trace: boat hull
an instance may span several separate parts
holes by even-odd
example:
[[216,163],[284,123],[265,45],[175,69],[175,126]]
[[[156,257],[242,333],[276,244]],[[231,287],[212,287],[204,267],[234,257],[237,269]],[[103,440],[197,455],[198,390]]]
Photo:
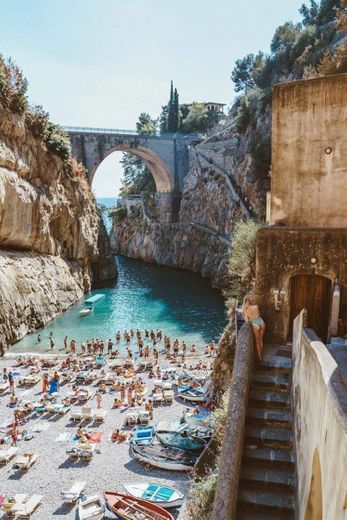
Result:
[[148,496],[144,497],[143,495],[154,485],[144,483],[140,483],[136,484],[128,484],[122,485],[128,494],[137,498],[141,498],[149,501],[156,504],[165,509],[174,508],[180,507],[183,503],[184,499],[184,495],[174,488],[170,488],[166,486],[153,486],[158,488],[160,494],[161,490],[166,490],[170,492],[172,496],[167,500],[163,499],[159,499],[157,493],[153,493],[153,499]]
[[158,520],[174,520],[170,513],[158,505],[142,499],[120,493],[105,491],[104,496],[108,509],[113,512],[118,520],[132,520],[136,517],[125,510],[127,506],[134,509],[134,511],[140,511],[147,516],[143,516],[143,520],[150,520],[154,519],[151,515],[155,514]]

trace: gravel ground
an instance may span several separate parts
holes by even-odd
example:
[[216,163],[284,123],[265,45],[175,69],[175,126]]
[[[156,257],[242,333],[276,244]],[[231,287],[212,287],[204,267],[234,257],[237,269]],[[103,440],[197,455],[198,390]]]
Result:
[[[35,434],[32,440],[18,442],[19,454],[30,452],[38,453],[39,458],[27,472],[18,472],[12,468],[12,461],[0,468],[0,492],[6,496],[18,493],[38,494],[43,496],[42,503],[32,516],[32,520],[47,519],[76,519],[76,508],[62,503],[60,496],[60,491],[69,489],[75,480],[81,480],[86,482],[85,494],[101,493],[105,490],[122,490],[122,483],[149,481],[174,486],[186,495],[190,486],[190,480],[186,473],[154,469],[147,471],[141,463],[131,458],[129,454],[129,443],[115,444],[109,441],[109,434],[113,429],[122,427],[125,415],[128,410],[111,410],[114,395],[108,393],[103,396],[102,408],[108,411],[103,424],[90,423],[86,430],[103,431],[103,437],[90,463],[83,462],[71,463],[65,450],[78,444],[73,442],[55,442],[56,437],[63,432],[75,432],[78,423],[69,420],[69,412],[66,416],[32,415],[24,428],[31,430],[37,423],[50,425],[47,430]],[[173,404],[158,406],[154,409],[154,422],[179,419],[186,405],[174,398]],[[7,407],[9,392],[0,396],[0,425],[2,426],[13,418],[13,410]],[[16,388],[16,394],[19,398],[24,393],[23,399],[39,399],[41,394],[41,381],[28,391],[21,387]],[[15,361],[3,358],[0,362],[1,373],[4,366],[10,367]],[[60,396],[63,397],[71,388],[70,383],[60,387]],[[143,377],[150,393],[153,384],[146,374]],[[95,400],[91,399],[87,405],[96,408]],[[29,374],[29,369],[21,369],[22,375]],[[110,512],[104,518],[115,518]],[[203,356],[207,362],[211,359]],[[95,387],[89,386],[95,393]]]

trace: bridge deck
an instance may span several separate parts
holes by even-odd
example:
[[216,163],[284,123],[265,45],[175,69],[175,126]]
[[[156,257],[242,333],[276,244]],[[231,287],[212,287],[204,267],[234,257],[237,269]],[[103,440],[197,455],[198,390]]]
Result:
[[89,127],[83,127],[61,126],[61,129],[67,133],[72,134],[100,134],[121,135],[138,136],[144,138],[151,138],[174,139],[203,139],[204,135],[198,134],[186,133],[158,132],[149,134],[145,133],[140,133],[136,130],[122,129],[97,128]]

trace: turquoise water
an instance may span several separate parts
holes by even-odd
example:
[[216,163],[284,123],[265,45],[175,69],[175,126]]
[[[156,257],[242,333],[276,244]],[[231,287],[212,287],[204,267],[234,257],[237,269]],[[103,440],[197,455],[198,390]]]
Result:
[[[223,298],[220,292],[212,288],[209,281],[192,272],[157,266],[122,257],[117,257],[119,275],[115,286],[95,290],[87,294],[78,304],[73,306],[61,316],[52,321],[39,331],[42,340],[39,344],[37,340],[38,333],[28,335],[11,347],[12,352],[51,351],[48,347],[48,336],[52,331],[55,344],[54,353],[63,348],[63,339],[66,334],[70,341],[73,337],[78,344],[88,339],[97,338],[107,340],[114,337],[118,329],[122,332],[126,329],[161,329],[163,333],[187,342],[188,346],[194,343],[198,346],[204,346],[209,340],[217,340],[226,323],[226,317]],[[79,311],[83,308],[85,299],[98,292],[106,295],[95,306],[92,315],[80,318]]]

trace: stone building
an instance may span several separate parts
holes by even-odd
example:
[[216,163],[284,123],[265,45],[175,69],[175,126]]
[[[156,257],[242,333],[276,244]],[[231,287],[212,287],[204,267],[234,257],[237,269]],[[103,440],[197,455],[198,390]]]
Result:
[[272,342],[285,342],[292,339],[292,321],[303,308],[307,308],[307,325],[315,330],[324,343],[333,336],[347,334],[347,95],[347,73],[342,75],[284,83],[275,86],[273,92],[272,139],[272,165],[270,207],[268,212],[270,225],[260,229],[257,240],[257,278],[255,293],[261,303],[262,313],[267,324],[267,339]]

